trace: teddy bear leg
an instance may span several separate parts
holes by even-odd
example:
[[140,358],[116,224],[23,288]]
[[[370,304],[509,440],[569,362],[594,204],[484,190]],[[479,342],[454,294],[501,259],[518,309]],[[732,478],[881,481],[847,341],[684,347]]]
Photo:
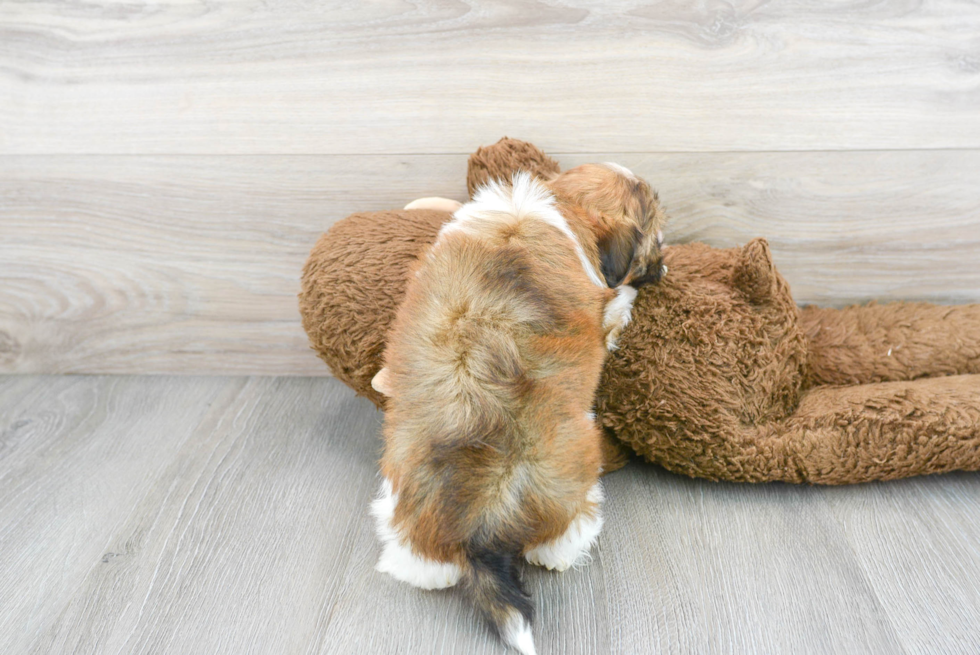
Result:
[[924,303],[898,303],[874,304],[837,309],[808,306],[800,309],[800,326],[808,336],[809,345],[807,386],[865,384],[875,382],[912,380],[925,377],[980,373],[980,305],[941,306]]
[[980,375],[959,375],[911,381],[813,389],[804,394],[797,411],[768,438],[768,444],[785,454],[786,467],[782,475],[770,479],[819,484],[848,484],[959,470],[980,470]]
[[563,535],[554,540],[540,545],[527,552],[525,556],[529,563],[545,567],[551,570],[564,571],[571,567],[581,564],[588,560],[590,550],[601,531],[603,520],[600,506],[604,498],[601,482],[597,482],[588,493],[588,500],[592,511],[582,512],[573,519]]

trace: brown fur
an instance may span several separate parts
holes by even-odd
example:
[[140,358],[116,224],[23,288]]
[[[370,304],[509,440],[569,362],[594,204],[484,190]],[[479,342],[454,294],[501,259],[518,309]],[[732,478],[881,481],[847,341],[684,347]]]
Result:
[[578,512],[588,509],[584,498],[597,478],[600,464],[599,431],[584,415],[590,410],[605,354],[600,316],[610,291],[597,287],[588,280],[567,236],[533,218],[484,227],[479,240],[457,232],[446,235],[417,269],[389,334],[386,358],[390,396],[385,423],[386,446],[381,469],[400,496],[394,523],[407,526],[410,540],[419,553],[436,560],[465,563],[464,547],[477,535],[520,552],[559,536]]
[[531,606],[520,585],[516,558],[561,537],[581,514],[596,519],[598,507],[588,492],[597,484],[602,462],[602,433],[590,415],[606,352],[607,332],[617,334],[622,325],[606,320],[605,308],[618,295],[597,276],[609,257],[602,242],[615,241],[629,245],[617,282],[626,277],[634,260],[645,259],[637,268],[660,267],[659,243],[649,249],[647,235],[661,229],[649,200],[649,187],[624,169],[589,164],[555,178],[550,189],[534,181],[527,201],[514,202],[511,215],[498,208],[513,203],[491,201],[485,197],[511,197],[511,188],[498,186],[463,208],[409,272],[407,290],[388,335],[384,366],[372,386],[389,396],[381,471],[398,497],[391,522],[419,557],[458,566],[470,597],[502,633],[515,611],[531,622]]
[[[594,238],[584,243],[593,244],[596,250],[589,254],[599,260],[602,273],[610,287],[626,284],[636,286],[660,280],[662,270],[661,244],[657,236],[666,224],[666,215],[660,207],[656,196],[647,182],[634,176],[626,177],[601,164],[587,164],[563,173],[549,184],[567,214],[579,214],[577,223],[593,225]],[[636,230],[623,229],[632,224]]]
[[[765,240],[756,240],[741,249],[718,250],[699,244],[668,248],[666,258],[671,272],[660,285],[646,289],[636,300],[634,322],[622,333],[621,348],[608,362],[597,400],[604,424],[646,458],[680,473],[713,479],[756,482],[773,480],[827,484],[843,484],[954,470],[980,470],[980,368],[980,305],[953,307],[898,303],[836,310],[810,307],[797,310],[784,279],[775,271]],[[928,375],[950,375],[928,379],[916,379]]]
[[[538,218],[474,221],[468,233],[449,232],[414,266],[405,297],[388,337],[384,390],[391,398],[385,426],[386,447],[381,469],[400,496],[394,523],[407,526],[410,540],[419,553],[436,560],[462,563],[464,546],[480,531],[523,552],[560,536],[577,514],[590,509],[584,498],[597,479],[601,461],[601,433],[585,415],[590,412],[605,353],[603,309],[614,293],[591,282],[567,236]],[[584,165],[557,177],[549,185],[556,197],[556,205],[597,271],[605,255],[601,243],[616,240],[629,244],[616,283],[638,271],[659,270],[662,256],[655,235],[663,224],[647,183],[603,165]]]
[[[670,469],[693,476],[742,481],[780,480],[826,484],[844,484],[946,471],[980,469],[980,305],[950,307],[916,303],[858,306],[841,310],[811,307],[798,310],[763,241],[742,249],[716,250],[700,244],[672,246],[665,251],[670,272],[660,284],[642,288],[616,354],[607,359],[598,393],[606,439],[603,443],[604,470],[615,470],[629,458],[620,442]],[[384,401],[370,387],[371,376],[381,367],[380,346],[405,287],[403,262],[414,259],[448,215],[388,212],[355,215],[338,223],[319,241],[306,266],[301,304],[304,324],[317,352],[340,378],[380,405]],[[494,160],[494,175],[505,176],[524,165],[523,153],[534,152],[533,162],[547,161],[531,144],[510,145],[493,160],[495,145],[481,150],[480,161]],[[484,181],[488,167],[478,162],[470,171],[470,183]],[[554,177],[556,166],[546,169],[546,177]],[[393,263],[376,269],[376,261]]]

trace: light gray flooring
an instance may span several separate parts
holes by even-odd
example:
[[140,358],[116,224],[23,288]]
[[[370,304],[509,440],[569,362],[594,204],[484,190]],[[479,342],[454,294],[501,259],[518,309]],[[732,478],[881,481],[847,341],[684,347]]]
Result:
[[[375,488],[381,415],[337,381],[329,378],[261,378],[0,376],[0,653],[506,653],[457,592],[423,592],[395,582],[373,571],[377,548],[366,510]],[[538,610],[534,633],[541,653],[977,653],[980,647],[980,475],[957,474],[843,488],[719,484],[682,478],[636,462],[607,478],[607,526],[590,566],[560,575],[531,569],[526,576]]]

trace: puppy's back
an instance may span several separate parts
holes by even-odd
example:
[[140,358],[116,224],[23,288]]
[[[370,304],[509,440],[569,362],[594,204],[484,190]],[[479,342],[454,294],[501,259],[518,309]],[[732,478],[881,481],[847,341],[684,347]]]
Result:
[[[459,555],[453,546],[480,532],[497,535],[503,527],[524,545],[534,540],[544,517],[557,511],[548,495],[557,484],[574,485],[576,464],[564,460],[580,457],[576,442],[591,394],[596,385],[604,353],[595,317],[601,315],[604,291],[589,282],[570,239],[555,227],[532,216],[496,216],[442,236],[411,283],[389,339],[387,364],[392,391],[386,421],[386,454],[382,468],[412,472],[403,480],[401,502],[413,542],[438,559],[447,560]],[[566,496],[559,490],[551,498]]]
[[413,553],[435,563],[436,578],[446,575],[443,566],[453,567],[472,600],[511,645],[531,654],[531,603],[521,587],[517,562],[535,547],[560,538],[574,517],[597,510],[591,494],[601,462],[598,431],[588,415],[604,357],[601,314],[610,294],[545,190],[525,185],[523,197],[516,177],[513,196],[485,194],[458,213],[417,267],[388,338],[385,378],[389,396],[385,425],[386,446],[381,470],[394,493],[391,513],[377,512],[382,523],[406,538]]

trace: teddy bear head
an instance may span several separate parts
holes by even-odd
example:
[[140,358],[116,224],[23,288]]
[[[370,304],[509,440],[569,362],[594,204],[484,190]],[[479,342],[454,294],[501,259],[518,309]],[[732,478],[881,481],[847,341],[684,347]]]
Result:
[[659,450],[669,448],[675,460],[678,442],[703,452],[719,439],[729,441],[745,427],[763,425],[790,415],[798,403],[806,371],[807,343],[788,285],[775,269],[767,242],[757,238],[741,248],[715,249],[702,244],[676,245],[665,250],[668,273],[660,283],[642,287],[633,308],[634,321],[622,332],[618,348],[607,361],[595,406],[604,426],[649,459],[657,462]]

